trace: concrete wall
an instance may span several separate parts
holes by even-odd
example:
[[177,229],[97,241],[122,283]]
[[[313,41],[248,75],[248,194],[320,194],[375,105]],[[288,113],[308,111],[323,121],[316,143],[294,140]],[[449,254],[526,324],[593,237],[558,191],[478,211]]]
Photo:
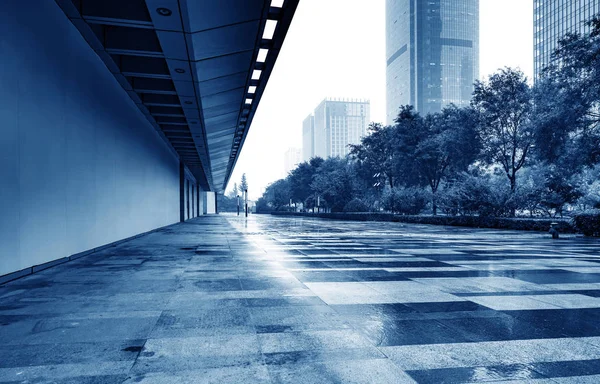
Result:
[[217,211],[217,203],[216,196],[215,192],[206,192],[207,196],[207,214],[215,214]]
[[202,192],[203,196],[203,214],[215,214],[216,212],[216,196],[214,192],[206,191]]
[[59,8],[54,1],[5,1],[0,16],[0,275],[67,256],[179,221],[179,177],[178,160]]

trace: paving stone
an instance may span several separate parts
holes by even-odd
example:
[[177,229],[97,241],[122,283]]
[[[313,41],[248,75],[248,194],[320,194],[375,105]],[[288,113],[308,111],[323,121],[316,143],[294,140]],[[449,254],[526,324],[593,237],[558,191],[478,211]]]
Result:
[[435,383],[454,382],[593,383],[600,382],[600,241],[567,237],[557,244],[542,233],[485,230],[391,223],[357,222],[251,215],[248,219],[230,214],[197,218],[0,286],[0,382],[14,383],[29,382],[70,384],[131,383]]

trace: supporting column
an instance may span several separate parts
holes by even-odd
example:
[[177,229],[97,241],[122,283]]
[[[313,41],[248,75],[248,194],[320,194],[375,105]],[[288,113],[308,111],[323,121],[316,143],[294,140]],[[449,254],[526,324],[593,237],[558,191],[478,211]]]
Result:
[[201,215],[200,206],[200,188],[199,184],[197,185],[196,186],[196,191],[197,191],[196,195],[197,205],[196,203],[197,212],[197,216],[199,216]]
[[183,162],[180,161],[179,173],[180,181],[180,222],[184,222],[185,220],[185,193],[184,195],[185,189],[185,171]]
[[191,218],[195,218],[196,217],[195,213],[196,209],[195,204],[196,199],[195,198],[195,186],[193,183],[191,186]]
[[186,215],[187,219],[190,219],[191,217],[190,204],[190,182],[188,179],[186,182],[186,186],[185,190],[186,194]]

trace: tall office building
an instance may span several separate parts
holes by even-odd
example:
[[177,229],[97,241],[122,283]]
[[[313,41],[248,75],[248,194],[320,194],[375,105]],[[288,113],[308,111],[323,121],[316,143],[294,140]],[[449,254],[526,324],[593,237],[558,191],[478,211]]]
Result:
[[298,148],[290,148],[285,152],[284,159],[284,170],[285,176],[294,169],[295,169],[298,164],[302,162],[302,151]]
[[[370,102],[366,100],[338,99],[324,99],[317,107],[314,112],[314,119],[313,128],[314,136],[312,157],[318,156],[324,158],[337,156],[342,157],[346,156],[349,152],[348,144],[359,144],[361,139],[367,134],[367,128],[370,121]],[[311,141],[306,135],[303,139],[303,144]],[[305,127],[309,126],[306,118],[305,123]],[[303,149],[304,154],[309,152],[304,148]],[[311,131],[305,128],[304,133]]]
[[308,161],[314,157],[345,157],[349,151],[348,144],[359,144],[361,139],[367,134],[367,128],[370,121],[370,102],[366,100],[340,99],[328,99],[324,100],[318,105],[313,114],[309,115],[303,122],[303,142],[302,155],[303,161]]
[[386,0],[386,48],[387,70],[386,86],[387,90],[387,123],[392,124],[401,105],[413,105],[420,113],[437,112],[450,103],[460,106],[468,105],[471,99],[474,81],[479,78],[479,0]]
[[600,0],[534,0],[534,72],[536,79],[541,72],[552,60],[552,55],[556,48],[560,39],[567,33],[572,32],[585,33],[589,31],[586,21],[590,20],[593,16],[600,13]]
[[303,128],[302,151],[302,160],[306,162],[315,156],[315,140],[314,121],[314,117],[311,113],[303,122]]

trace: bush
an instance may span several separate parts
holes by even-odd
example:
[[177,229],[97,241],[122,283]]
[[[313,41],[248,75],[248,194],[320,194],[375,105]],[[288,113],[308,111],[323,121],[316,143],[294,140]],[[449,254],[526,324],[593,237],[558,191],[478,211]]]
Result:
[[395,188],[385,191],[382,198],[384,208],[395,213],[411,215],[416,215],[422,212],[426,207],[430,199],[430,194],[422,189],[413,187],[411,188]]
[[575,215],[573,219],[575,227],[579,230],[586,236],[593,236],[600,237],[600,211],[590,211],[592,212],[583,213]]
[[438,199],[438,205],[445,213],[450,214],[489,216],[497,217],[508,216],[514,203],[511,199],[510,190],[508,184],[504,178],[489,175],[483,176],[476,176],[465,173],[461,175],[458,179],[439,192]]
[[344,212],[369,212],[370,208],[368,204],[362,200],[358,198],[354,198],[344,206]]
[[[378,213],[294,213],[272,212],[273,215],[286,215],[295,216],[316,217],[328,219],[356,221],[373,221],[396,222],[415,224],[440,225],[479,228],[486,228],[529,231],[536,231],[548,233],[551,224],[555,219],[510,218],[485,217],[477,216],[439,216],[417,215],[397,215]],[[575,228],[566,220],[556,220],[558,224],[557,228],[560,233],[571,233],[575,232]]]
[[578,176],[579,180],[577,180],[582,192],[582,197],[578,200],[578,205],[585,210],[586,209],[593,208],[600,209],[600,164],[597,164],[596,166],[584,169]]

